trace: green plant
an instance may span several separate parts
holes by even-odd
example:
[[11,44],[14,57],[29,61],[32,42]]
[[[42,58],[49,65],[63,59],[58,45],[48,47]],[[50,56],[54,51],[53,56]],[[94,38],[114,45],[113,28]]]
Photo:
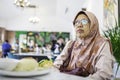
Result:
[[118,64],[115,76],[115,78],[120,65],[120,28],[117,24],[116,22],[116,26],[112,28],[108,28],[108,30],[103,32],[105,36],[105,37],[109,38],[112,44],[113,54]]

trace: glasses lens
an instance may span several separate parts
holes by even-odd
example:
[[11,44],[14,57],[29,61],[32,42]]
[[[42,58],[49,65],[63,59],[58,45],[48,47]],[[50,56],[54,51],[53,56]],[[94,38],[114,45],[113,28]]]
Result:
[[82,25],[84,25],[88,24],[88,20],[84,19],[81,20]]
[[88,20],[84,19],[80,20],[75,21],[75,25],[77,26],[81,24],[80,23],[83,25],[84,25],[88,24]]
[[75,21],[75,24],[76,26],[79,25],[80,22],[78,21],[79,20]]

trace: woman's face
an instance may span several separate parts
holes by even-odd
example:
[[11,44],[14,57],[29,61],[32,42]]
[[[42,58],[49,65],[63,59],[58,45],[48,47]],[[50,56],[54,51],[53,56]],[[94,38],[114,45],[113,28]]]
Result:
[[80,14],[80,16],[79,14],[75,21],[75,26],[74,24],[75,28],[75,29],[77,37],[82,38],[84,38],[89,35],[90,31],[90,22],[88,17],[84,14]]

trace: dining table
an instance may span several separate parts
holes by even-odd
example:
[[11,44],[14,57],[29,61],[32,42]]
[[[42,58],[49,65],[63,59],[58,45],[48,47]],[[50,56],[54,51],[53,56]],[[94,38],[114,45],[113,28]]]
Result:
[[0,73],[0,80],[90,80],[90,79],[83,77],[72,75],[60,72],[59,70],[54,69],[50,69],[50,70],[47,74],[35,76],[23,77],[18,77],[14,76],[16,77],[12,76],[5,76]]
[[15,53],[17,54],[12,54],[18,57],[20,59],[28,57],[31,57],[37,60],[38,62],[43,59],[50,59],[51,57],[51,55],[49,54],[41,54],[29,53]]

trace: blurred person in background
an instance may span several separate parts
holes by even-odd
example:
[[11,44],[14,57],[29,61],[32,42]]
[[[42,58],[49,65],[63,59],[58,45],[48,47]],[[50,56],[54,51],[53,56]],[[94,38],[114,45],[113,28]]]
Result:
[[54,63],[54,67],[58,68],[60,71],[65,73],[70,74],[81,76],[89,78],[88,80],[111,80],[111,78],[113,74],[113,63],[115,60],[112,53],[112,47],[110,42],[109,39],[107,39],[101,36],[99,32],[99,25],[98,21],[96,17],[93,13],[86,11],[80,11],[76,16],[73,22],[74,28],[76,32],[76,36],[77,36],[76,40],[72,41],[73,40],[68,41],[65,47],[60,55],[55,59]]
[[11,48],[11,46],[8,41],[9,40],[5,40],[5,41],[2,45],[2,57],[5,58],[7,56],[9,55],[6,53],[10,52]]
[[55,48],[54,53],[56,54],[60,54],[63,49],[65,45],[65,44],[64,40],[62,36],[60,36],[60,38],[59,36],[55,45]]
[[17,38],[16,41],[14,45],[14,47],[15,53],[19,53],[19,40]]
[[51,50],[54,54],[54,50],[56,49],[56,46],[57,40],[52,40],[51,45]]
[[52,53],[51,48],[52,47],[50,43],[45,43],[42,49],[43,49],[43,51],[46,55],[48,53]]
[[36,44],[36,49],[35,47],[36,54],[42,54],[42,49],[41,45]]
[[57,32],[52,32],[50,36],[50,40],[52,41],[57,40],[56,33]]
[[35,44],[34,40],[30,39],[29,42],[28,47],[29,45],[29,51],[32,52],[34,51]]
[[61,36],[59,37],[58,38],[57,43],[59,46],[60,53],[62,51],[65,45],[65,42],[63,37]]

